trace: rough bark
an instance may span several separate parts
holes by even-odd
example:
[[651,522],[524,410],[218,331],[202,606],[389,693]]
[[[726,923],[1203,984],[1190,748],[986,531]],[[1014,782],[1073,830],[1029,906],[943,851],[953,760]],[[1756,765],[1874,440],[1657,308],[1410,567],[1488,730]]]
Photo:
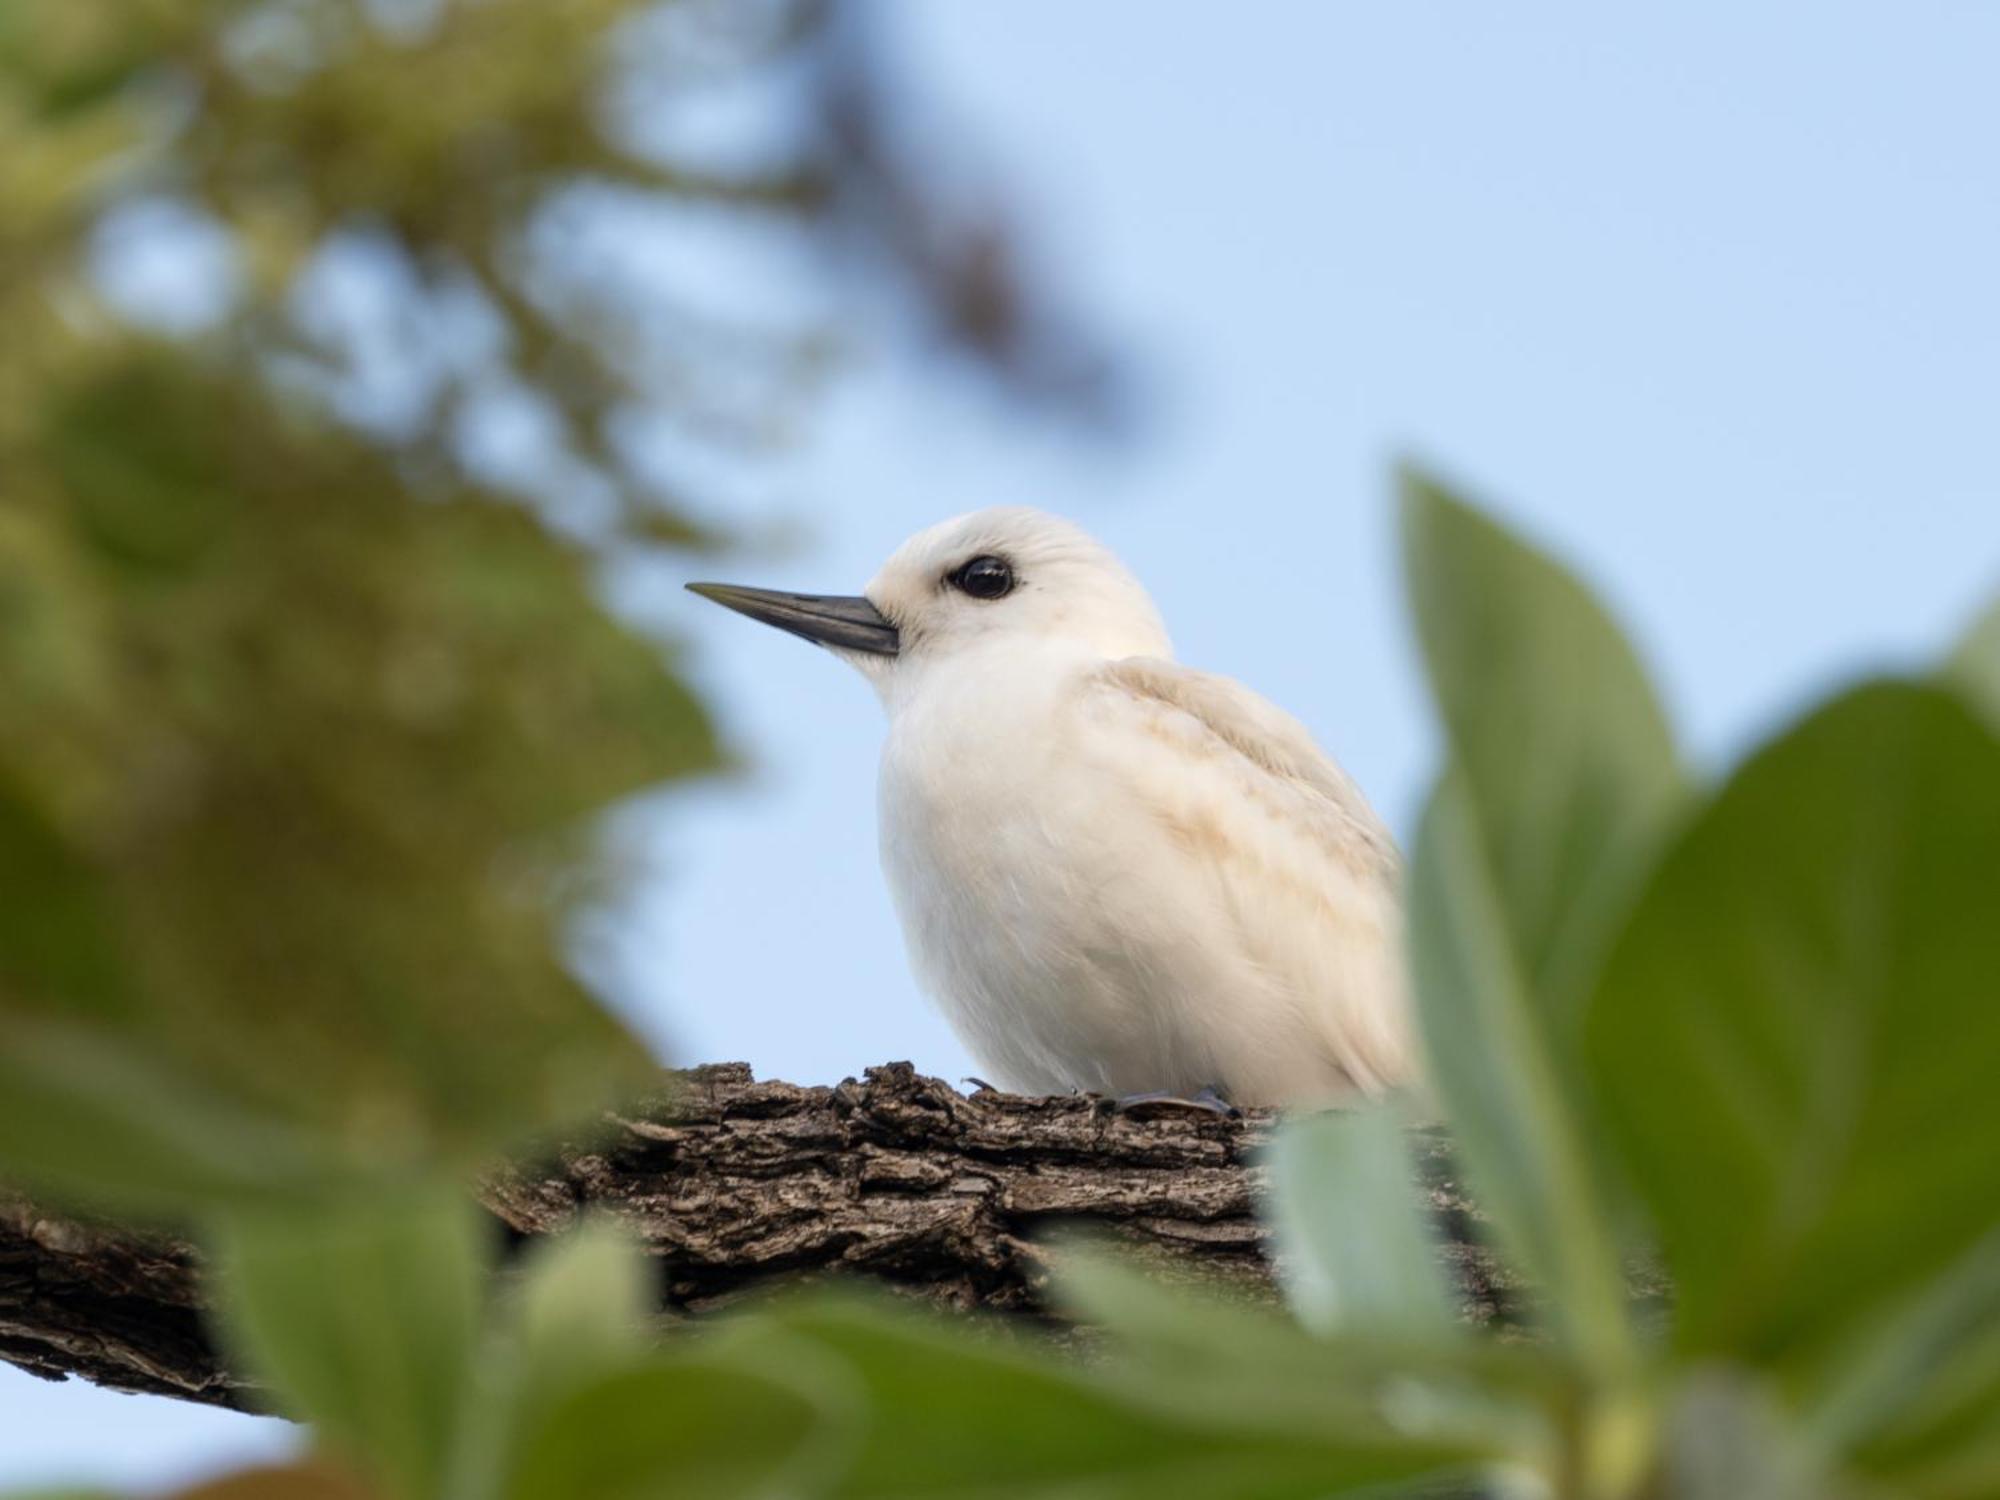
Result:
[[[679,1074],[658,1101],[612,1117],[601,1134],[495,1176],[481,1192],[488,1209],[518,1238],[558,1231],[586,1208],[610,1209],[634,1225],[660,1260],[665,1309],[696,1315],[782,1277],[861,1273],[940,1304],[1046,1318],[1047,1232],[1061,1225],[1088,1224],[1130,1243],[1169,1276],[1271,1295],[1267,1236],[1256,1216],[1256,1154],[1273,1127],[1268,1110],[1231,1118],[1171,1105],[1120,1113],[1089,1097],[1023,1098],[981,1088],[968,1095],[896,1063],[830,1088],[755,1081],[746,1065],[728,1063]],[[221,1361],[204,1325],[200,1256],[188,1243],[49,1216],[23,1200],[0,1198],[0,1357],[34,1373],[230,1406],[254,1406],[255,1392]],[[1441,1139],[1420,1131],[1415,1142],[1467,1317],[1485,1321],[1501,1314],[1509,1292],[1474,1239],[1474,1215],[1457,1186]]]

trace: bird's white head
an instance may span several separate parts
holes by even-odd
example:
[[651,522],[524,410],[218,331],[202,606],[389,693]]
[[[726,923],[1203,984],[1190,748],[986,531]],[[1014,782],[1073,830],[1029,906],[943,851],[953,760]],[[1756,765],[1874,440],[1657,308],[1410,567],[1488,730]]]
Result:
[[1158,612],[1139,582],[1107,549],[1069,521],[1031,508],[1005,507],[964,514],[917,533],[896,550],[859,597],[806,595],[712,584],[690,584],[691,589],[732,609],[825,646],[864,672],[889,704],[934,670],[977,671],[989,652],[1011,666],[1038,656],[1060,661],[1170,655],[1170,645]]

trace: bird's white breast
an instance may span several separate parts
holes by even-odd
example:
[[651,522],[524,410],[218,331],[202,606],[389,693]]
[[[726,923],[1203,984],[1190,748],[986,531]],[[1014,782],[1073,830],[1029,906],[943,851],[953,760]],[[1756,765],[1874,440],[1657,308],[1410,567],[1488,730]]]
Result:
[[1244,1103],[1324,1097],[1392,1082],[1407,1068],[1392,873],[1328,834],[1323,797],[1254,765],[1183,709],[1106,685],[1103,660],[1015,651],[955,661],[917,683],[893,705],[879,788],[883,859],[917,975],[994,1081],[1027,1091],[1188,1092],[1213,1084]]

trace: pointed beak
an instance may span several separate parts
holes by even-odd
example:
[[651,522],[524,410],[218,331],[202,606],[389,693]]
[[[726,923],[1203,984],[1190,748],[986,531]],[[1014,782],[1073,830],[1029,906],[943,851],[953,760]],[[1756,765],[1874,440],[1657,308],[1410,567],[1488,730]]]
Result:
[[688,590],[739,613],[826,647],[894,657],[900,649],[899,631],[867,598],[856,596],[820,596],[710,583],[689,583]]

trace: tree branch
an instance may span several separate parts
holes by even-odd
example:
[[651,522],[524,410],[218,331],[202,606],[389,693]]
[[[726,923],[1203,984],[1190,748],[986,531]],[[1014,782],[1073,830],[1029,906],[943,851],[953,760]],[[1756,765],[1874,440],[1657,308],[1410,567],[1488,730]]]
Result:
[[[1059,1224],[1087,1223],[1116,1235],[1171,1277],[1271,1296],[1267,1236],[1255,1213],[1256,1153],[1271,1135],[1272,1112],[1252,1109],[1239,1120],[1172,1106],[1119,1115],[1093,1097],[1024,1098],[981,1089],[968,1096],[897,1063],[829,1088],[754,1081],[747,1065],[723,1064],[677,1074],[659,1100],[612,1117],[601,1136],[499,1174],[481,1192],[488,1209],[517,1237],[556,1232],[587,1208],[610,1209],[634,1225],[661,1263],[664,1307],[688,1315],[711,1310],[777,1278],[859,1272],[945,1306],[1043,1317],[1047,1265],[1039,1237]],[[199,1254],[186,1243],[50,1216],[23,1200],[0,1197],[0,1357],[34,1373],[230,1406],[254,1407],[256,1393],[222,1362],[204,1327]],[[1512,1293],[1474,1237],[1475,1220],[1436,1132],[1418,1130],[1413,1139],[1468,1319],[1501,1317]]]

